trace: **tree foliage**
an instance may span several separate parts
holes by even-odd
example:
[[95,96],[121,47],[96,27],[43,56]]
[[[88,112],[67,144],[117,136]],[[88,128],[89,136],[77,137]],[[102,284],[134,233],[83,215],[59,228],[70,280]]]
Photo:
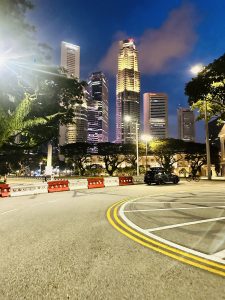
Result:
[[[1,94],[4,100],[8,96],[8,108],[7,104],[3,105],[0,110],[0,120],[2,121],[0,125],[0,147],[5,143],[15,144],[15,138],[19,137],[16,142],[18,147],[29,148],[35,147],[40,144],[58,136],[58,128],[60,124],[74,123],[74,111],[73,106],[77,103],[81,103],[82,102],[84,82],[79,83],[76,79],[66,77],[58,67],[41,67],[30,75],[33,82],[35,78],[37,89],[31,81],[29,86],[23,86],[24,91],[23,95],[16,94],[12,95],[9,91],[2,90]],[[23,96],[22,100],[16,100],[12,103],[10,103],[9,99],[18,97]]]
[[216,115],[220,121],[225,121],[225,54],[207,66],[194,78],[190,82],[186,84],[185,93],[188,97],[189,104],[191,105],[193,109],[198,109],[200,114],[199,115],[199,119],[205,118],[205,103],[207,103],[207,116],[209,120]]
[[84,177],[87,166],[88,161],[89,163],[90,157],[90,153],[88,153],[88,149],[89,149],[91,145],[87,143],[85,143],[79,142],[81,143],[76,143],[65,145],[60,147],[60,153],[64,155],[66,160],[67,164],[68,165],[74,169],[78,174],[76,174]]
[[108,174],[111,176],[118,170],[120,165],[124,162],[126,158],[124,154],[125,146],[122,144],[111,143],[107,142],[109,143],[99,143],[98,146],[98,154],[102,156],[105,166],[105,168]]
[[[191,169],[191,173],[194,177],[198,172],[200,173],[203,165],[206,165],[207,161],[206,148],[205,144],[190,142],[186,142],[185,145],[185,159],[189,164]],[[218,168],[219,162],[219,156],[218,149],[215,147],[211,146],[210,149],[211,163],[214,164],[216,169]]]
[[182,153],[184,153],[185,149],[185,144],[182,140],[174,139],[163,139],[159,140],[156,140],[151,142],[151,150],[155,156],[156,160],[167,172],[171,172],[173,169],[174,164],[179,161],[182,160]]

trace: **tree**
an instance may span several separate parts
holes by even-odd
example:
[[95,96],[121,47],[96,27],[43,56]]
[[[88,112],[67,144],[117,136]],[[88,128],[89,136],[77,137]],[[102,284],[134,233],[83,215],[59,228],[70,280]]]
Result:
[[103,159],[107,173],[112,177],[115,172],[115,171],[119,169],[119,167],[126,159],[124,152],[126,146],[125,146],[121,144],[111,143],[107,142],[109,143],[99,143],[98,146],[98,154],[104,157],[103,158]]
[[219,118],[219,121],[225,121],[225,54],[207,66],[194,78],[190,82],[186,84],[185,93],[188,97],[188,101],[192,108],[199,110],[199,115],[198,119],[205,119],[205,106],[207,102],[207,112],[208,120],[215,116]]
[[78,142],[80,143],[76,143],[65,145],[60,147],[60,151],[65,157],[67,161],[67,165],[68,163],[72,167],[74,163],[74,169],[78,171],[78,175],[84,176],[86,170],[86,166],[90,159],[90,155],[88,152],[89,147],[90,149],[90,144],[86,143]]
[[185,149],[185,145],[182,140],[174,139],[162,139],[160,140],[156,140],[151,142],[150,146],[153,153],[155,157],[157,162],[168,172],[171,172],[175,163],[183,159],[182,152],[183,154]]
[[[206,150],[205,144],[190,142],[186,142],[185,145],[185,160],[187,160],[190,166],[192,176],[196,176],[196,174],[201,172],[201,170],[202,166],[206,164],[207,161]],[[211,146],[210,149],[211,162],[214,164],[216,169],[218,168],[219,160],[219,156],[218,149],[215,147]]]
[[[0,108],[0,147],[5,143],[15,144],[15,139],[18,135],[20,138],[16,143],[18,147],[32,148],[57,136],[59,124],[74,123],[74,111],[73,107],[75,103],[81,103],[83,100],[83,90],[85,83],[83,82],[79,83],[76,79],[67,77],[61,73],[61,68],[44,66],[31,74],[35,77],[38,87],[36,91],[34,86],[27,87],[23,86],[24,92],[22,100],[18,100],[18,104],[10,108],[6,106]],[[6,90],[5,94],[8,98],[16,96]]]

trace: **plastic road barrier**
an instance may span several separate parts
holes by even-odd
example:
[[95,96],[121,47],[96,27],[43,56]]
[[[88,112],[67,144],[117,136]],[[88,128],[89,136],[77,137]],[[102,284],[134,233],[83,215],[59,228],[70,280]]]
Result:
[[119,186],[119,177],[105,177],[104,180],[105,187],[114,186]]
[[54,192],[68,191],[69,189],[69,184],[68,180],[55,180],[53,181],[49,181],[47,182],[48,186],[48,191],[49,193]]
[[122,186],[128,185],[132,185],[134,184],[133,181],[133,177],[131,176],[123,176],[119,177],[119,185]]
[[10,196],[15,197],[13,196],[31,195],[37,194],[48,193],[47,184],[48,183],[38,183],[34,184],[18,185],[11,185],[10,188]]
[[10,194],[10,188],[8,184],[1,183],[0,186],[0,197],[8,197]]
[[87,179],[88,181],[88,189],[95,188],[103,188],[104,186],[104,178],[89,178]]
[[69,190],[87,189],[88,187],[88,183],[87,179],[75,179],[73,180],[69,180]]
[[133,180],[134,184],[143,184],[144,182],[144,176],[133,176]]

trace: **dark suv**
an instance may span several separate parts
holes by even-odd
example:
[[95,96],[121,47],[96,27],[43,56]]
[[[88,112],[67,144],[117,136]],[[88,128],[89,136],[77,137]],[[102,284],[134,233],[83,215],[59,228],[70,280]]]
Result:
[[151,185],[151,183],[162,184],[164,184],[170,182],[176,184],[179,182],[179,177],[176,175],[165,171],[163,168],[159,167],[153,167],[155,168],[150,168],[150,170],[146,172],[144,179],[144,182],[149,185]]

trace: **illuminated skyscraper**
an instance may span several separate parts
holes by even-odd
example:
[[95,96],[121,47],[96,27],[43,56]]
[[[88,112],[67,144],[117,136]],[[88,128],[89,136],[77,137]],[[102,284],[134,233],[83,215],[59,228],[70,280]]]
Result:
[[68,76],[77,78],[79,81],[80,75],[80,47],[76,45],[71,44],[66,42],[61,42],[61,66],[66,69]]
[[89,98],[88,101],[88,136],[87,141],[93,143],[104,142],[108,142],[108,87],[107,80],[105,76],[102,72],[95,72],[91,74],[88,83]]
[[178,138],[185,141],[195,141],[195,121],[194,112],[192,111],[188,108],[183,108],[179,107],[177,111],[178,117]]
[[[116,101],[116,141],[124,143],[134,143],[136,139],[136,123],[140,124],[140,73],[138,70],[138,53],[136,49],[135,44],[133,39],[127,39],[119,42],[118,69],[117,78]],[[131,121],[129,123],[124,121],[126,116],[129,116]]]
[[168,136],[168,97],[166,94],[162,93],[144,93],[144,133],[150,135],[154,138],[167,138]]
[[[74,111],[75,115],[74,120],[75,124],[69,124],[65,126],[60,126],[59,133],[59,144],[61,145],[73,143],[78,142],[87,142],[87,102],[86,97],[83,97],[83,103],[78,103],[74,105]],[[61,42],[61,65],[66,71],[67,76],[76,78],[79,82],[80,74],[80,47],[66,42]]]

